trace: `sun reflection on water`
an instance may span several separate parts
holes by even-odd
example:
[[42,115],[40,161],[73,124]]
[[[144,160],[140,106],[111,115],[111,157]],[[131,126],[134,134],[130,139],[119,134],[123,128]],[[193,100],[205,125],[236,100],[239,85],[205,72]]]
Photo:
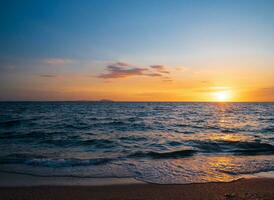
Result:
[[[226,173],[219,173],[226,170],[232,166],[233,165],[232,158],[230,157],[215,157],[212,159],[210,158],[206,161],[208,161],[208,166],[210,170],[207,170],[210,172],[207,174],[211,175],[208,177],[208,181],[220,181],[225,182],[230,181],[234,179],[236,179],[230,175]],[[216,170],[220,172],[218,173],[216,173]],[[215,170],[212,170],[213,169]]]
[[240,157],[230,156],[196,156],[193,158],[186,158],[170,160],[169,162],[164,162],[164,164],[158,164],[159,170],[163,172],[168,168],[168,170],[172,169],[173,175],[172,177],[163,177],[165,182],[179,183],[182,182],[227,182],[239,179],[240,178],[248,176],[248,174],[255,173],[262,168],[267,168],[272,165],[273,161],[273,156],[259,156],[256,162],[252,156],[246,156]]

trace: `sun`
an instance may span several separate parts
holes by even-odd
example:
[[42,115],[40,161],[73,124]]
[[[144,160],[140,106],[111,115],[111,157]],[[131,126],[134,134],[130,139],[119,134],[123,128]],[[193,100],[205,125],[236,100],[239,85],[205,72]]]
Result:
[[230,101],[231,99],[231,92],[227,90],[225,91],[220,91],[213,93],[214,99],[215,101],[222,102]]

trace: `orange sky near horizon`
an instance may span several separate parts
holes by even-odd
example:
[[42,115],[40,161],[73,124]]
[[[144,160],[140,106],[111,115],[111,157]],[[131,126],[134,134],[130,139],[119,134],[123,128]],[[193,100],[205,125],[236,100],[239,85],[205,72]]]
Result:
[[[109,64],[104,70],[93,75],[69,73],[60,75],[31,75],[26,78],[19,75],[14,75],[15,86],[25,85],[23,89],[10,89],[7,96],[14,96],[18,99],[29,100],[93,100],[108,99],[118,101],[192,101],[213,102],[226,101],[231,102],[274,101],[273,72],[267,68],[258,70],[250,67],[248,70],[243,67],[239,68],[223,68],[205,67],[198,69],[176,66],[161,66],[161,70],[149,67],[138,67],[146,70],[140,74],[139,71],[135,72],[129,71],[134,68],[129,64],[124,63],[122,67],[118,62]],[[116,67],[114,71],[107,71],[109,66]],[[102,75],[107,76],[102,78]]]

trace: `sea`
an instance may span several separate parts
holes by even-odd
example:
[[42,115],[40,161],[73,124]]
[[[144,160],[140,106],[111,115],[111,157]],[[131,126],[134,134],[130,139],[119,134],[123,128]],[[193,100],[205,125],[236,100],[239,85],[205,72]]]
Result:
[[166,184],[178,184],[212,182],[225,182],[235,180],[246,176],[273,175],[274,169],[274,103],[194,103],[178,102],[174,103],[162,102],[86,102],[0,102],[0,172],[9,172],[49,177],[118,178],[132,178],[149,183]]

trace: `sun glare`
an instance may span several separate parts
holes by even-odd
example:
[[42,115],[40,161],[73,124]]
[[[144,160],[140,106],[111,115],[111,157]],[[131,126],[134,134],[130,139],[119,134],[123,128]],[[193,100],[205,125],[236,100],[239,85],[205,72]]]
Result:
[[225,102],[231,100],[231,92],[229,91],[218,91],[220,92],[216,92],[212,95],[214,96],[214,100],[220,102]]

